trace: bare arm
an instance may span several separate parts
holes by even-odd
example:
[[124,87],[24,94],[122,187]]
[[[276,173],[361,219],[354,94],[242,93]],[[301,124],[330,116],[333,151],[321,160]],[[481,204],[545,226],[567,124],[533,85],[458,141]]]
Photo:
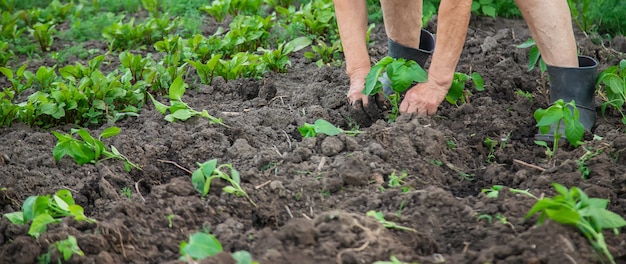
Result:
[[348,92],[348,100],[353,104],[360,100],[364,105],[368,105],[368,97],[361,93],[365,85],[365,79],[370,69],[370,60],[366,44],[367,19],[367,10],[366,1],[362,0],[334,0],[335,11],[346,62],[346,70],[350,80],[350,88]]
[[464,44],[470,17],[472,0],[442,0],[440,4],[439,10],[436,42],[435,49],[429,70],[428,79],[427,83],[420,83],[409,90],[406,95],[400,106],[400,112],[407,113],[411,113],[416,112],[421,115],[434,115],[438,107],[444,99],[451,85],[456,67],[458,63]]

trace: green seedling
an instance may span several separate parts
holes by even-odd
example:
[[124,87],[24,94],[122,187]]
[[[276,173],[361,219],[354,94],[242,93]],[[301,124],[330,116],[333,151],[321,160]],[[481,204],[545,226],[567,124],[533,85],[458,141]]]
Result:
[[449,150],[454,150],[456,147],[457,146],[455,141],[452,139],[450,139],[446,141],[446,145]]
[[306,123],[298,128],[298,130],[303,137],[315,137],[319,134],[325,134],[331,136],[335,136],[339,134],[344,133],[350,136],[356,136],[354,135],[365,133],[357,130],[344,130],[335,126],[329,122],[323,119],[318,119],[312,124]]
[[551,146],[549,146],[547,142],[543,141],[535,140],[534,143],[539,146],[541,146],[545,148],[545,153],[549,160],[553,158],[555,153],[553,152],[556,151],[552,149]]
[[576,161],[578,167],[578,171],[581,173],[581,177],[584,179],[588,179],[589,176],[591,172],[591,170],[587,165],[586,163],[593,158],[597,156],[603,152],[603,149],[599,149],[594,151],[593,148],[588,149],[583,146],[584,151],[585,149],[585,154],[578,159]]
[[452,83],[445,98],[447,102],[454,105],[458,105],[459,100],[463,104],[469,102],[469,98],[472,94],[471,91],[465,89],[466,84],[470,79],[473,84],[476,91],[484,91],[484,80],[480,74],[476,72],[471,73],[471,75],[463,74],[465,73],[455,72]]
[[341,46],[341,42],[339,41],[334,42],[333,44],[329,46],[323,41],[318,41],[317,45],[311,47],[312,51],[308,51],[304,53],[304,57],[312,61],[315,61],[315,64],[320,68],[324,66],[330,66],[331,64],[335,66],[340,66],[341,62],[338,57],[341,55],[339,51]]
[[408,175],[406,171],[401,171],[403,172],[399,175],[396,175],[396,171],[393,171],[389,176],[388,182],[388,186],[391,187],[399,187],[403,185],[404,183],[403,179],[407,177],[408,177]]
[[546,219],[550,219],[560,224],[571,225],[575,226],[589,241],[594,249],[604,254],[611,263],[615,263],[613,257],[609,251],[602,231],[605,229],[613,229],[614,233],[618,234],[618,228],[626,226],[626,220],[621,216],[611,211],[607,210],[608,203],[608,199],[594,198],[589,198],[582,190],[577,187],[568,188],[557,183],[552,183],[558,194],[551,198],[550,197],[539,199],[530,210],[525,217],[527,219],[538,213],[540,214],[537,225],[541,225]]
[[539,65],[542,76],[543,80],[543,76],[547,69],[547,65],[546,64],[541,57],[540,52],[537,46],[535,41],[531,38],[529,38],[523,43],[516,46],[518,48],[526,49],[524,48],[530,48],[528,65],[527,68],[528,71],[532,71],[536,66],[538,63]]
[[171,214],[170,214],[166,217],[168,221],[168,227],[171,228],[172,228],[173,224],[173,218],[177,215]]
[[517,89],[516,92],[516,94],[520,96],[529,100],[530,102],[534,102],[534,98],[532,94],[530,92],[521,90],[522,89]]
[[477,216],[477,220],[481,220],[483,219],[487,220],[489,224],[492,224],[493,218],[491,215],[487,214],[481,214]]
[[563,136],[559,131],[561,126],[565,125],[564,134],[569,143],[576,147],[577,147],[581,144],[581,140],[584,134],[584,128],[582,124],[579,120],[580,114],[576,106],[574,101],[566,103],[561,99],[559,99],[546,109],[537,109],[534,113],[534,117],[537,122],[537,126],[541,134],[548,134],[550,130],[553,126],[553,136],[554,140],[553,144],[552,155],[557,151],[559,139]]
[[[77,243],[77,239],[73,236],[69,235],[67,239],[58,241],[50,245],[48,252],[39,257],[39,263],[52,263],[50,257],[52,249],[56,248],[58,252],[62,255],[63,261],[67,261],[75,254],[79,256],[84,256],[84,252],[80,248]],[[57,263],[61,263],[61,258],[57,259]]]
[[[231,185],[226,186],[221,189],[227,193],[245,197],[252,205],[257,206],[241,186],[241,180],[239,172],[233,168],[232,164],[222,164],[217,167],[217,158],[203,163],[198,163],[199,168],[192,173],[192,183],[195,189],[200,192],[203,198],[209,193],[212,180],[217,179],[223,179]],[[228,170],[228,172],[224,172],[223,170]]]
[[392,255],[390,258],[390,261],[377,261],[372,264],[411,264],[406,262],[401,261],[396,257]]
[[291,66],[291,62],[289,59],[289,55],[294,52],[298,51],[310,45],[312,41],[306,37],[300,37],[295,39],[288,42],[279,44],[275,50],[268,50],[261,48],[258,49],[264,53],[261,59],[266,65],[267,68],[273,71],[277,72],[282,73],[286,72],[288,66]]
[[132,195],[132,190],[128,187],[124,187],[119,191],[130,201],[131,201]]
[[626,101],[626,58],[620,61],[619,65],[615,65],[608,68],[599,74],[597,82],[599,84],[604,84],[604,89],[598,89],[599,96],[603,101],[601,108],[602,114],[605,114],[607,106],[611,106],[614,109],[619,112],[622,117],[622,123],[626,126],[626,115],[623,110],[624,104]]
[[52,45],[54,37],[54,33],[56,33],[55,29],[56,25],[52,23],[38,23],[34,25],[30,31],[35,40],[39,43],[40,48],[43,53],[49,51],[51,45]]
[[200,78],[201,82],[204,84],[210,85],[215,75],[216,68],[223,65],[219,62],[222,56],[221,54],[216,54],[209,60],[205,63],[203,63],[200,61],[187,60],[186,62],[190,65],[196,69],[196,72]]
[[[492,198],[497,198],[499,195],[500,191],[504,189],[506,187],[502,185],[495,185],[488,189],[483,189],[481,192],[486,194],[487,197]],[[515,194],[522,194],[535,199],[539,199],[536,196],[531,193],[530,193],[528,189],[524,190],[512,188],[508,188],[509,191]]]
[[50,195],[42,196],[29,196],[22,205],[22,211],[4,214],[4,217],[8,219],[11,223],[23,225],[31,222],[28,234],[36,238],[42,233],[46,232],[48,224],[62,222],[61,218],[68,216],[72,216],[78,221],[96,222],[95,220],[84,216],[84,210],[81,206],[76,204],[70,191],[66,190],[60,190],[50,198]]
[[[114,147],[111,145],[110,150],[106,148],[104,144],[100,139],[113,137],[119,134],[121,129],[117,127],[109,127],[100,134],[97,139],[90,135],[89,132],[84,129],[72,129],[70,134],[63,134],[52,130],[52,132],[58,140],[56,145],[53,150],[53,155],[56,161],[58,161],[66,155],[74,159],[78,164],[82,165],[88,163],[94,164],[100,161],[110,159],[117,159],[123,161],[125,169],[129,171],[133,168],[141,170],[139,166],[131,162]],[[80,139],[74,138],[74,134],[78,134]]]
[[194,116],[200,116],[208,119],[211,124],[219,124],[226,127],[229,127],[223,123],[221,118],[217,118],[208,114],[207,110],[202,110],[202,112],[197,111],[188,106],[187,104],[182,101],[182,97],[186,89],[186,85],[181,77],[179,75],[172,83],[169,89],[170,107],[158,101],[150,94],[148,94],[155,107],[162,115],[169,111],[170,113],[164,117],[168,122],[185,121]]
[[[7,79],[11,85],[9,89],[5,89],[4,93],[12,100],[15,96],[28,89],[32,86],[33,78],[29,79],[26,77],[33,74],[27,71],[26,70],[27,64],[25,64],[14,71],[12,69],[5,67],[0,67],[0,71]],[[10,93],[7,93],[7,90],[10,90]]]
[[491,163],[495,161],[495,150],[498,144],[498,142],[497,141],[492,139],[489,137],[485,137],[484,141],[483,142],[483,146],[485,146],[489,151],[486,160],[487,163]]
[[417,232],[415,229],[399,225],[394,222],[386,220],[384,217],[383,213],[380,211],[375,211],[371,210],[366,213],[366,215],[374,218],[380,222],[384,227],[390,229],[394,229],[413,232]]
[[[192,262],[205,259],[205,258],[217,255],[219,253],[223,252],[223,248],[221,243],[215,236],[208,233],[197,232],[190,236],[189,242],[183,240],[180,245],[180,250],[181,256],[180,260],[185,261]],[[231,255],[237,264],[258,264],[258,262],[252,260],[252,255],[248,252],[243,250],[232,253]]]
[[415,83],[423,82],[427,81],[427,73],[423,70],[421,66],[414,61],[410,60],[408,61],[401,58],[397,59],[387,56],[382,59],[372,67],[366,78],[366,82],[365,87],[362,93],[369,96],[373,96],[381,92],[383,85],[379,79],[385,71],[389,78],[393,92],[394,93],[386,97],[391,104],[392,108],[388,118],[391,123],[399,116],[399,105],[401,94],[407,90]]
[[9,43],[4,41],[0,40],[0,67],[4,67],[13,56],[15,55],[12,50],[9,49]]
[[494,5],[494,0],[474,0],[472,3],[471,11],[476,14],[480,15],[489,16],[493,18],[496,18],[496,8]]

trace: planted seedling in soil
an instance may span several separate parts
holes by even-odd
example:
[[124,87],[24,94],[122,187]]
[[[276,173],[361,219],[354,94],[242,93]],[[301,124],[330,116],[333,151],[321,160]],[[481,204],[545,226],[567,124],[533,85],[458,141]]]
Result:
[[42,233],[46,232],[48,224],[61,222],[61,218],[68,216],[73,216],[78,221],[96,222],[95,220],[84,216],[84,210],[81,206],[76,204],[70,191],[66,190],[60,190],[50,198],[50,195],[42,196],[31,196],[26,199],[22,205],[22,211],[3,214],[7,219],[14,224],[26,224],[31,223],[28,234],[36,238]]
[[[563,136],[559,131],[562,125],[565,125],[564,135],[570,144],[577,148],[584,134],[584,128],[582,124],[579,120],[580,115],[574,101],[565,104],[561,98],[552,105],[546,109],[537,109],[533,114],[539,128],[540,133],[545,134],[549,133],[550,129],[553,128],[553,147],[547,156],[552,157],[556,152],[560,138]],[[540,141],[534,141],[538,145],[547,147],[547,143]]]
[[[78,164],[82,165],[88,163],[94,164],[100,161],[110,159],[116,159],[124,161],[124,166],[127,172],[133,168],[141,170],[139,166],[131,162],[114,147],[111,145],[110,150],[106,148],[104,144],[100,139],[112,137],[117,135],[120,133],[121,129],[117,127],[111,127],[106,129],[99,135],[97,139],[90,135],[89,132],[84,129],[72,129],[70,134],[64,134],[54,131],[51,132],[59,139],[53,150],[53,155],[56,161],[58,161],[62,158],[67,155],[73,158]],[[74,138],[74,134],[78,134],[80,139]]]
[[473,83],[474,87],[477,91],[484,91],[484,80],[480,74],[474,71],[471,75],[468,75],[463,73],[455,72],[452,83],[445,98],[447,102],[454,105],[458,105],[459,100],[463,104],[469,102],[469,98],[472,94],[471,91],[465,89],[466,84],[470,79]]
[[[499,195],[500,191],[504,189],[506,187],[502,185],[495,185],[488,189],[483,189],[481,192],[486,194],[487,197],[492,198],[497,198]],[[539,199],[536,196],[531,193],[530,193],[528,189],[524,190],[512,188],[508,188],[509,191],[515,194],[522,194],[535,199]]]
[[339,134],[344,133],[350,136],[356,136],[354,135],[365,133],[357,130],[344,130],[335,126],[329,122],[323,119],[318,119],[312,124],[306,123],[298,128],[298,130],[303,137],[315,137],[319,134],[325,134],[331,136],[335,136]]
[[[75,254],[79,256],[84,256],[84,252],[80,248],[77,243],[76,237],[69,235],[67,239],[58,241],[50,245],[48,252],[44,254],[39,257],[39,263],[52,263],[50,257],[51,259],[51,252],[55,247],[62,256],[64,261],[66,262]],[[61,258],[58,258],[56,262],[61,263]]]
[[[209,193],[210,189],[211,181],[215,179],[221,179],[226,181],[231,185],[223,187],[223,191],[227,192],[227,193],[245,197],[252,205],[257,206],[240,185],[241,181],[239,172],[233,168],[232,164],[222,164],[217,167],[217,159],[212,159],[201,164],[198,163],[199,167],[192,175],[192,183],[195,189],[200,192],[203,198]],[[223,172],[226,168],[229,172]]]
[[622,117],[622,123],[626,125],[626,115],[623,110],[624,104],[626,101],[626,60],[621,60],[618,66],[612,66],[603,71],[598,77],[598,84],[604,84],[604,89],[598,89],[599,96],[604,101],[601,107],[601,110],[604,116],[607,106],[612,106],[615,110],[619,112]]
[[577,187],[568,188],[557,183],[552,184],[558,194],[552,198],[549,197],[540,199],[533,206],[525,217],[526,219],[540,212],[538,221],[538,225],[542,224],[546,219],[550,219],[560,224],[571,225],[575,226],[589,241],[594,249],[605,255],[611,263],[615,263],[613,257],[609,251],[603,233],[603,229],[613,229],[614,233],[618,233],[617,229],[626,225],[626,220],[621,216],[611,211],[607,210],[608,203],[608,199],[594,198],[589,198],[582,190]]
[[371,210],[366,213],[366,215],[374,218],[380,222],[385,228],[392,229],[396,229],[400,230],[413,232],[417,232],[415,229],[399,225],[394,222],[386,220],[384,217],[383,213],[379,211],[375,211]]
[[382,91],[383,83],[379,80],[385,71],[391,83],[393,93],[386,97],[392,105],[392,110],[388,117],[390,122],[395,121],[399,114],[399,105],[401,94],[405,92],[415,83],[427,81],[427,73],[423,70],[421,66],[414,61],[410,60],[406,60],[401,58],[397,59],[387,56],[382,59],[372,67],[366,78],[366,82],[365,87],[362,93],[369,96],[374,96]]
[[162,114],[164,114],[168,111],[171,113],[165,116],[165,120],[170,122],[185,121],[194,116],[200,116],[208,119],[211,124],[219,124],[226,127],[229,127],[223,123],[221,118],[212,117],[205,109],[201,112],[194,110],[181,100],[186,89],[185,84],[181,77],[179,75],[172,83],[169,89],[170,107],[158,101],[150,94],[148,95],[154,104],[156,109]]
[[[220,241],[213,235],[206,233],[198,232],[190,236],[189,242],[183,240],[180,245],[180,250],[181,256],[180,260],[187,261],[190,263],[195,263],[194,261],[202,260],[208,257],[214,256],[223,251],[223,248]],[[237,264],[258,264],[258,262],[252,260],[251,254],[247,251],[242,250],[230,254]]]

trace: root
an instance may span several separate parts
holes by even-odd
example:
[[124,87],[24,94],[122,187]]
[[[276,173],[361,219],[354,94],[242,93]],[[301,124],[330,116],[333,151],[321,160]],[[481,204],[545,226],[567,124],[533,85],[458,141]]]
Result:
[[356,217],[360,217],[360,216],[352,214],[347,215],[353,217],[353,225],[347,229],[352,229],[353,227],[357,227],[363,231],[365,237],[361,240],[362,242],[361,246],[353,248],[347,248],[340,251],[337,255],[336,259],[338,264],[342,264],[342,255],[347,252],[358,252],[362,251],[368,247],[372,242],[376,241],[380,234],[383,229],[382,225],[379,225],[377,229],[372,230],[362,225],[358,222]]

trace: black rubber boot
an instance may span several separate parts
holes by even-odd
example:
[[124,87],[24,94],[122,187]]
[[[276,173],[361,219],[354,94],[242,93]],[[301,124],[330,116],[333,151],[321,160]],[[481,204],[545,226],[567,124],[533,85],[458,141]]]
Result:
[[[403,58],[408,60],[412,60],[416,62],[423,68],[427,60],[432,54],[434,50],[435,46],[435,39],[432,33],[426,30],[422,29],[420,37],[420,44],[418,49],[408,47],[396,42],[390,38],[388,38],[388,55],[393,58]],[[393,90],[391,87],[391,83],[386,73],[379,79],[383,85],[383,90],[386,95],[392,94]]]
[[[595,123],[595,108],[594,99],[598,62],[593,58],[586,56],[578,56],[579,68],[570,68],[551,66],[547,65],[547,69],[550,85],[550,102],[551,104],[560,99],[567,103],[574,100],[577,108],[580,114],[579,120],[586,131],[591,131]],[[543,141],[554,142],[554,128],[551,128],[547,135],[540,132],[535,135],[535,139]],[[566,126],[562,123],[559,127],[559,132],[565,139],[564,131]]]

